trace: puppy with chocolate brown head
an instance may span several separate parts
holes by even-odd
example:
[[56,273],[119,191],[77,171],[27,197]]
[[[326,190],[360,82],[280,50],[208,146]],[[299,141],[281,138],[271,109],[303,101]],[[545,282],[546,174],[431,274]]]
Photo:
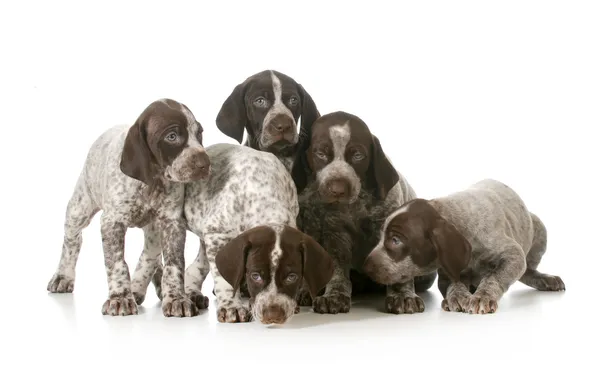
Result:
[[329,281],[333,273],[332,259],[323,248],[310,237],[292,227],[285,225],[260,225],[244,232],[225,245],[217,254],[215,260],[218,271],[236,292],[244,279],[250,296],[250,305],[253,318],[264,324],[283,324],[293,316],[298,310],[296,299],[302,284],[305,283],[311,295],[315,296]]
[[546,249],[547,234],[545,226],[537,216],[529,211],[522,200],[511,188],[500,182],[488,179],[480,181],[463,191],[432,200],[418,199],[411,200],[390,215],[386,220],[382,229],[381,241],[365,260],[364,269],[371,277],[384,284],[394,284],[439,269],[438,287],[444,297],[442,304],[443,310],[483,314],[496,312],[498,301],[514,282],[519,281],[538,290],[551,291],[565,290],[565,286],[560,277],[538,272],[537,268]]
[[[270,152],[276,155],[290,172],[299,147],[310,138],[311,125],[320,115],[311,96],[303,87],[292,78],[275,70],[265,70],[251,76],[236,86],[224,102],[216,118],[216,123],[221,132],[236,140],[241,144],[245,130],[248,138],[244,144],[254,149]],[[302,123],[298,132],[299,121]]]
[[[349,312],[353,290],[352,274],[358,279],[369,280],[362,271],[362,265],[366,256],[377,243],[382,221],[378,217],[385,213],[388,198],[397,206],[415,197],[414,190],[387,158],[377,137],[373,135],[365,122],[355,115],[340,111],[323,115],[313,124],[310,142],[294,167],[292,174],[299,192],[300,213],[298,219],[298,225],[301,230],[313,237],[327,250],[334,260],[334,275],[321,296],[309,298],[305,291],[300,299],[301,305],[312,305],[315,311],[321,313]],[[386,310],[396,313],[409,313],[423,311],[418,305],[420,299],[415,293],[413,279],[402,285],[396,284],[387,287]],[[425,289],[432,285],[432,279]]]

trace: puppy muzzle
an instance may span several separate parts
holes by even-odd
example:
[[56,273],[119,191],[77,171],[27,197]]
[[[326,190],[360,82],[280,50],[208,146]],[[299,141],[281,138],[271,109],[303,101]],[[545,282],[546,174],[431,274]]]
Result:
[[185,183],[199,180],[207,177],[210,172],[210,161],[208,156],[203,148],[195,148],[185,148],[165,171],[165,176],[168,180]]

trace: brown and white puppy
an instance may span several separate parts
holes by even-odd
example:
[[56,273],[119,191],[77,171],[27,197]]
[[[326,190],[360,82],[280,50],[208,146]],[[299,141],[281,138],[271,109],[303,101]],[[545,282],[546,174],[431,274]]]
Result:
[[439,269],[438,287],[444,297],[442,304],[443,310],[483,314],[496,312],[498,301],[514,282],[519,281],[538,290],[549,291],[565,290],[565,286],[560,277],[537,272],[537,268],[546,249],[547,231],[541,220],[528,210],[521,198],[509,187],[498,181],[489,179],[480,181],[463,191],[431,200],[419,199],[411,200],[393,213],[387,218],[382,230],[381,241],[366,259],[364,267],[365,271],[379,282],[386,284],[401,282]]
[[[194,316],[198,310],[185,294],[183,281],[184,263],[185,223],[182,216],[184,199],[184,183],[199,180],[209,175],[210,161],[202,145],[202,128],[187,106],[170,99],[163,99],[152,103],[144,110],[133,125],[115,127],[102,134],[92,145],[66,210],[64,241],[58,269],[48,284],[47,291],[54,293],[71,293],[74,288],[76,262],[82,243],[82,230],[87,227],[96,213],[102,210],[101,231],[109,290],[108,298],[101,309],[104,315],[126,315],[137,314],[137,307],[143,300],[136,291],[147,286],[162,252],[164,256],[165,270],[161,280],[157,284],[158,289],[162,285],[162,308],[165,316]],[[144,228],[146,251],[131,282],[124,256],[125,236],[127,229],[133,227]]]
[[[287,169],[291,171],[299,147],[310,138],[311,125],[320,115],[314,102],[303,86],[287,75],[274,70],[265,70],[251,76],[235,87],[223,104],[216,118],[216,123],[221,132],[236,140],[241,144],[245,130],[247,134],[246,145],[258,150],[270,152],[276,155],[284,164]],[[301,117],[301,124],[300,132],[298,134],[298,123]]]
[[237,292],[243,279],[247,284],[253,318],[264,324],[283,324],[293,316],[298,310],[296,299],[302,284],[306,284],[311,295],[315,296],[329,281],[333,273],[332,259],[323,248],[310,237],[292,227],[285,225],[261,225],[253,228],[242,233],[220,249],[215,258],[216,266],[223,277]]
[[[362,266],[365,258],[378,241],[379,229],[389,193],[393,192],[393,202],[400,205],[416,196],[411,186],[396,170],[385,154],[377,137],[372,134],[364,121],[354,115],[341,111],[323,115],[313,125],[310,143],[299,159],[292,172],[299,192],[300,211],[297,224],[301,230],[311,236],[327,250],[334,260],[334,274],[323,295],[309,298],[304,292],[300,301],[303,306],[312,304],[315,312],[326,313],[349,312],[352,290],[351,271],[363,275]],[[399,313],[422,311],[421,300],[416,294],[412,278],[404,284],[387,287],[386,309],[390,312]],[[434,279],[430,279],[425,289],[431,286]]]

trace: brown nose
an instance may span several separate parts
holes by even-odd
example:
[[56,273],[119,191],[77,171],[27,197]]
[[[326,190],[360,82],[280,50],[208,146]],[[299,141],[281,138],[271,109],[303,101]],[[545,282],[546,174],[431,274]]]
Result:
[[333,180],[329,182],[328,187],[331,196],[338,198],[344,197],[347,194],[348,190],[348,185],[346,181],[344,180]]
[[281,306],[274,305],[269,305],[263,312],[263,318],[262,322],[265,324],[281,324],[285,322],[285,313]]
[[204,152],[199,152],[194,160],[195,166],[202,174],[204,174],[208,173],[210,166],[210,161],[208,155]]
[[292,128],[292,123],[289,118],[276,118],[272,123],[272,125],[274,129],[277,133],[283,134],[291,130]]

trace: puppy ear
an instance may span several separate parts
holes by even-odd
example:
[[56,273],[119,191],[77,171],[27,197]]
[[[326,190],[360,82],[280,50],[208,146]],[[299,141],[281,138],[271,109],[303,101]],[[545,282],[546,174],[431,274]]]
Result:
[[248,122],[245,103],[245,91],[246,81],[236,86],[232,92],[222,105],[216,119],[216,124],[219,130],[226,135],[236,140],[241,144],[243,139],[244,129]]
[[302,85],[298,84],[302,106],[301,117],[301,123],[299,145],[305,145],[304,148],[305,148],[309,145],[305,143],[310,141],[312,129],[312,124],[321,116],[317,108],[315,103],[310,95],[305,90]]
[[297,192],[298,194],[302,192],[307,185],[308,181],[308,177],[312,174],[307,160],[307,149],[301,146],[297,152],[292,169],[291,174],[293,180],[296,186]]
[[374,135],[372,135],[373,143],[371,153],[371,160],[369,170],[369,177],[372,184],[374,186],[376,198],[381,200],[385,199],[388,193],[396,184],[400,178],[398,173],[383,151],[378,138]]
[[249,232],[243,232],[220,249],[215,258],[215,264],[220,274],[234,289],[234,294],[239,288],[244,276],[248,251],[250,245],[249,236]]
[[320,290],[322,290],[331,279],[333,275],[333,260],[323,247],[319,244],[310,236],[303,234],[303,242],[302,246],[303,260],[303,276],[305,281],[308,286],[310,294],[313,299],[317,296]]
[[124,144],[121,156],[120,169],[126,175],[142,182],[150,186],[153,184],[155,176],[159,173],[151,151],[147,143],[146,128],[147,123],[146,119],[142,114],[138,119],[130,128],[127,134]]
[[470,261],[472,248],[470,244],[464,236],[450,223],[443,219],[438,219],[431,233],[431,240],[436,249],[438,258],[443,269],[453,281],[460,281],[460,274],[468,265]]

